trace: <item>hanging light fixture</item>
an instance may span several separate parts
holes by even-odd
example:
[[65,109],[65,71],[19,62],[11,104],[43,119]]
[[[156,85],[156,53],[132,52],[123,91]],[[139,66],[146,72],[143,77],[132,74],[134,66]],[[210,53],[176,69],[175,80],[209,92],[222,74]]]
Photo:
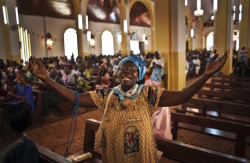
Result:
[[51,50],[52,48],[53,43],[52,36],[50,33],[47,33],[46,36],[46,42],[48,50]]
[[218,4],[218,0],[214,0],[213,3],[213,9],[215,13],[217,10]]
[[145,45],[148,45],[148,38],[146,36],[144,41]]
[[239,21],[243,20],[242,19],[242,4],[240,4],[239,7]]
[[79,29],[83,29],[82,15],[80,13],[78,16],[78,27]]
[[197,0],[197,10],[195,10],[194,15],[197,17],[203,16],[204,11],[201,9],[201,0]]
[[124,28],[124,33],[127,33],[128,31],[127,20],[124,20],[123,24]]
[[214,21],[214,15],[212,15],[211,18],[212,21]]
[[191,38],[194,38],[194,29],[192,27],[191,31],[191,35],[190,33]]

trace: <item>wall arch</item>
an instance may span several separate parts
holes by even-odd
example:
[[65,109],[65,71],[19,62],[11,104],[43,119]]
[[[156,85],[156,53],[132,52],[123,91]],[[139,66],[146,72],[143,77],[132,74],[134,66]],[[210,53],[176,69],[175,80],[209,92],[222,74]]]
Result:
[[209,33],[208,33],[205,40],[206,40],[206,44],[204,45],[206,45],[206,49],[209,50],[213,50],[214,48],[214,32],[212,31]]
[[130,0],[129,3],[129,14],[133,6],[136,2],[141,2],[147,9],[149,13],[151,22],[151,51],[153,52],[155,49],[155,30],[154,32],[155,24],[154,11],[154,7],[151,1],[152,0]]
[[107,30],[105,30],[102,34],[101,39],[102,37],[102,54],[105,55],[114,55],[114,38],[112,32],[111,32]]
[[64,35],[64,43],[65,57],[66,55],[68,59],[70,59],[72,54],[74,54],[74,59],[76,59],[79,54],[78,52],[77,45],[78,47],[77,36],[77,32],[76,30],[72,28],[69,28],[65,30]]
[[204,44],[206,48],[207,46],[206,47],[207,43],[207,38],[210,33],[214,32],[214,28],[212,28],[208,29],[204,34],[204,36],[205,40],[204,38],[205,44]]

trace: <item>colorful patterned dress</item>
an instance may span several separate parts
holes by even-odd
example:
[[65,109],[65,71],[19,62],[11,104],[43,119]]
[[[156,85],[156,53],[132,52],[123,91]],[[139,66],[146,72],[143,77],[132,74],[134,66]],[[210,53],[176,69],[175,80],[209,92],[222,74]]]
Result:
[[[102,154],[103,162],[112,163],[139,163],[158,162],[157,157],[157,151],[156,144],[154,136],[152,123],[151,119],[152,115],[157,109],[160,97],[164,89],[156,86],[144,86],[142,90],[136,98],[132,99],[125,97],[123,101],[120,101],[118,95],[114,94],[111,95],[108,104],[107,110],[103,118],[100,132],[101,134],[99,144],[102,148]],[[107,102],[107,98],[110,92],[110,89],[103,90],[97,90],[90,93],[93,100],[103,114],[104,111],[106,102]]]

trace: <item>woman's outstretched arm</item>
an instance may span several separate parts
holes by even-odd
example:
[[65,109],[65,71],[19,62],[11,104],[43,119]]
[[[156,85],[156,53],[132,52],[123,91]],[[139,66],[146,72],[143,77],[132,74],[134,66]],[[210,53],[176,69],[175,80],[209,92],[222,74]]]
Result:
[[189,100],[202,86],[213,74],[221,69],[225,63],[227,58],[227,53],[225,53],[223,57],[218,58],[218,54],[215,56],[214,57],[212,61],[208,63],[208,64],[206,67],[205,73],[201,76],[194,82],[190,85],[184,88],[183,90],[179,91],[172,91],[164,90],[162,94],[160,99],[159,106],[163,107],[166,106],[172,106],[181,104]]
[[[75,92],[71,90],[64,87],[57,83],[53,80],[48,77],[48,74],[46,69],[44,65],[38,60],[30,60],[31,70],[33,74],[45,82],[48,86],[52,88],[61,95],[69,101],[69,102],[74,103],[75,101]],[[89,93],[83,93],[79,94],[79,105],[85,107],[96,107],[96,106],[91,97]]]

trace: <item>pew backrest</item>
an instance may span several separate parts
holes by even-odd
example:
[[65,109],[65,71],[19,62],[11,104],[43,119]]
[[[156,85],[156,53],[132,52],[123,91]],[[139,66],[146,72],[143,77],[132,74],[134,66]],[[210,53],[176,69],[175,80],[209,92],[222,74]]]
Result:
[[[247,159],[227,154],[203,148],[177,141],[166,140],[158,137],[156,137],[157,146],[159,150],[163,152],[163,157],[165,157],[178,161],[190,163],[197,162],[201,162],[205,163],[212,162],[225,162],[229,163],[244,162],[250,162]],[[102,155],[94,150],[96,133],[100,125],[100,122],[96,120],[92,119],[87,119],[86,122],[85,129],[84,144],[83,148],[85,152],[94,152],[98,157],[98,154],[100,159]]]
[[217,84],[223,84],[235,86],[248,87],[249,89],[250,85],[250,82],[248,81],[242,81],[228,80],[220,78],[212,78],[211,81],[212,85],[213,84],[219,83]]
[[197,94],[198,94],[198,98],[212,99],[216,100],[225,101],[229,101],[237,103],[248,104],[250,103],[250,94],[235,93],[229,92],[223,92],[207,90],[199,90]]
[[183,123],[203,127],[217,129],[219,130],[231,132],[236,134],[235,149],[235,155],[237,156],[244,157],[245,153],[245,151],[246,137],[250,135],[250,124],[241,123],[229,121],[218,119],[204,117],[188,115],[180,113],[175,112],[171,112],[171,121],[173,121],[173,130],[172,128],[173,135],[173,139],[175,140],[177,139],[178,131],[178,125],[179,123]]
[[218,83],[217,84],[211,83],[206,83],[202,86],[202,90],[208,90],[215,91],[213,90],[226,92],[239,93],[250,94],[250,88],[238,86],[231,85],[227,85]]
[[39,153],[40,162],[43,163],[72,163],[72,162],[61,156],[43,147],[39,145],[36,145],[38,149]]
[[209,110],[221,112],[224,113],[222,112],[237,114],[246,116],[250,116],[250,105],[227,102],[215,100],[206,99],[198,98],[191,98],[189,101],[183,104],[182,105],[182,109],[186,111],[188,106],[189,107],[196,108],[200,110],[201,114],[204,116],[206,116],[206,111]]

